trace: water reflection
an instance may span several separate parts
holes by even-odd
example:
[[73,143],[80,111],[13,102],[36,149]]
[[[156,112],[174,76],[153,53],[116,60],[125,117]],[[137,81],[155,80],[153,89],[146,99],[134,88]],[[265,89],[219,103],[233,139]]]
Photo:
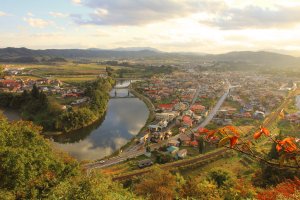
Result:
[[10,121],[14,121],[19,120],[21,119],[20,115],[17,111],[8,109],[1,109],[0,107],[0,112],[2,112],[5,117]]
[[[73,156],[80,160],[88,160],[99,159],[112,153],[124,145],[135,135],[136,135],[145,123],[147,119],[149,112],[145,104],[140,100],[136,98],[117,98],[109,100],[108,109],[106,115],[101,121],[87,128],[68,134],[53,137],[56,146],[68,152]],[[128,89],[116,89],[123,91],[120,95],[128,94]]]

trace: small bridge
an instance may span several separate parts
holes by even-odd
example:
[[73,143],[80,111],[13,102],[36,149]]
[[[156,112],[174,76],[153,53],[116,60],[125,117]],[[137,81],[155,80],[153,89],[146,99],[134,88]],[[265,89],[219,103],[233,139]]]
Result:
[[118,96],[118,93],[116,89],[114,92],[114,95],[110,95],[111,100],[112,99],[125,98],[137,98],[135,96],[131,94],[129,90],[128,89],[127,95],[123,96]]
[[137,98],[134,96],[111,96],[110,99],[119,99],[132,98]]
[[112,89],[124,89],[129,88],[129,84],[128,86],[117,86],[119,87],[116,86]]
[[148,78],[138,78],[130,77],[132,78],[129,77],[127,78],[113,78],[116,80],[126,80],[135,81],[140,80],[138,81],[143,80],[148,80]]

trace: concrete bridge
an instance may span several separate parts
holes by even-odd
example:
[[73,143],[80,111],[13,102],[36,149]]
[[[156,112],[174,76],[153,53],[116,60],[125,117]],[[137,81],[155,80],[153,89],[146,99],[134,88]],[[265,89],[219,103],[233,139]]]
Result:
[[136,80],[146,80],[149,78],[138,78],[130,77],[132,78],[129,77],[127,78],[113,78],[116,80],[131,80],[129,81]]
[[[125,96],[118,96],[118,94],[117,90],[115,90],[114,95],[110,95],[111,100],[112,99],[127,98],[137,98],[129,92],[131,91],[129,90],[127,91],[127,95]],[[117,89],[116,87],[115,89]]]
[[110,99],[119,99],[132,98],[137,98],[134,96],[111,96]]

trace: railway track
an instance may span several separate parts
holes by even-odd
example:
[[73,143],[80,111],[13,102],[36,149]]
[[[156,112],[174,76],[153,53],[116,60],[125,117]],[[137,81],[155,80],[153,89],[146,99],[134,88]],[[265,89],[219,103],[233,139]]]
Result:
[[[177,162],[169,163],[162,165],[161,166],[162,169],[167,169],[169,170],[175,167],[179,167],[184,166],[195,163],[201,161],[205,161],[217,156],[219,156],[223,154],[228,151],[230,150],[228,149],[222,148],[218,150],[218,151],[204,155],[199,156],[191,159],[179,161]],[[145,170],[140,170],[134,173],[124,175],[116,177],[113,177],[112,180],[121,181],[125,180],[138,176],[142,175],[151,171],[151,169],[147,169]]]

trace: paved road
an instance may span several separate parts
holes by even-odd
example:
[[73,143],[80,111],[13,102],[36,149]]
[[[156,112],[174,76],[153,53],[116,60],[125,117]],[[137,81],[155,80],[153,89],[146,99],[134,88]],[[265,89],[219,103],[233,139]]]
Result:
[[197,88],[191,103],[190,106],[190,107],[194,104],[197,99],[198,98],[201,87],[199,83],[198,84],[198,88]]
[[227,90],[219,100],[215,106],[211,111],[209,114],[201,124],[195,128],[194,127],[194,131],[198,130],[201,126],[203,128],[210,123],[210,122],[216,114],[226,99],[229,93],[230,89],[227,89]]

